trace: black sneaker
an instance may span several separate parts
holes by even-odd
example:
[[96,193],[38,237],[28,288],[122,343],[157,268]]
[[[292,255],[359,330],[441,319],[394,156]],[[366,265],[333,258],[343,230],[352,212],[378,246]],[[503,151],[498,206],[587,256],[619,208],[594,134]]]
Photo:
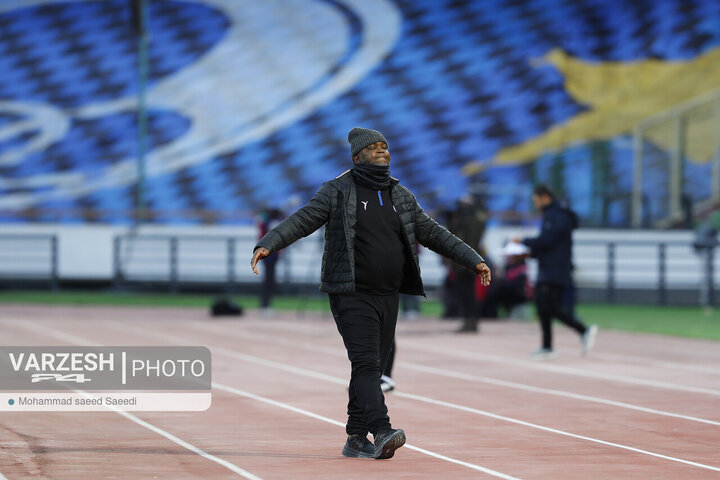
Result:
[[406,438],[403,430],[399,429],[390,429],[379,432],[374,437],[374,459],[388,459],[393,457],[395,450],[396,450],[405,444]]
[[345,445],[342,451],[342,455],[346,457],[357,458],[373,458],[375,451],[374,445],[366,437],[359,435],[349,435]]

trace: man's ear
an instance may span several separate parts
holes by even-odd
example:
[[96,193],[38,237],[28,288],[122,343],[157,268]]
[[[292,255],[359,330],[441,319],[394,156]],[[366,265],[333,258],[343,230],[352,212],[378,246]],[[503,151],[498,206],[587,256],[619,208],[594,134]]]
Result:
[[353,163],[357,164],[358,163],[359,155],[355,155],[352,159]]

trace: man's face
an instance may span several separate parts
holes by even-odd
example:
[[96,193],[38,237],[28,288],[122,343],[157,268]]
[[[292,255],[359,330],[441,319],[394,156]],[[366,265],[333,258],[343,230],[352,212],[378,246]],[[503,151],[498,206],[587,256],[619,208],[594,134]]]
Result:
[[550,203],[551,203],[551,197],[544,195],[533,194],[532,199],[534,206],[536,210],[540,210],[546,206]]
[[359,164],[368,164],[382,166],[388,166],[391,160],[387,143],[382,142],[376,142],[362,149],[353,159],[354,163]]

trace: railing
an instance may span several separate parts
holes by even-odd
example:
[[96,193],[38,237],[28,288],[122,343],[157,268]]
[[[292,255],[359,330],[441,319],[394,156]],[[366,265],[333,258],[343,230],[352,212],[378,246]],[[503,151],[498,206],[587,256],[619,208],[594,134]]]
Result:
[[47,281],[48,285],[54,290],[58,288],[58,241],[56,235],[29,234],[0,234],[0,280],[16,282],[28,282]]
[[[720,281],[720,260],[713,250],[695,251],[691,241],[683,240],[581,239],[576,238],[574,251],[576,284],[583,300],[614,302],[673,304],[677,303],[713,305],[716,297],[713,286]],[[172,292],[179,292],[183,285],[209,284],[233,294],[241,287],[259,283],[249,268],[250,253],[257,239],[253,233],[232,236],[190,235],[119,235],[113,239],[113,282],[118,288],[135,282],[153,284],[153,288],[166,288]],[[53,289],[58,288],[58,238],[54,235],[22,235],[2,234],[0,238],[0,281],[4,285],[44,281]],[[323,242],[321,231],[296,243],[282,253],[276,276],[283,285],[318,285]],[[445,271],[436,255],[426,250],[420,257],[426,286],[441,284]]]
[[190,235],[183,236],[151,235],[122,235],[114,238],[113,251],[114,285],[118,287],[130,282],[156,282],[167,283],[169,290],[174,293],[178,291],[180,283],[223,283],[230,294],[236,290],[238,281],[250,278],[251,274],[244,271],[239,273],[237,253],[239,244],[249,252],[256,238],[252,236],[226,237]]
[[[700,257],[690,242],[683,240],[623,240],[577,239],[575,243],[575,281],[581,293],[593,293],[586,300],[609,302],[679,303],[712,304],[714,296],[713,272],[720,270],[713,265],[714,257]],[[249,268],[250,251],[257,240],[253,235],[226,237],[179,235],[171,236],[120,236],[115,238],[115,286],[136,282],[156,283],[172,292],[178,292],[182,284],[210,283],[221,286],[229,292],[235,292],[240,284],[245,286],[258,281]],[[285,285],[314,285],[318,283],[323,242],[321,233],[298,242],[283,252],[277,272],[277,279]],[[441,284],[444,271],[432,252],[424,252],[421,259],[428,268],[423,268],[426,284]],[[711,271],[710,279],[702,274]]]
[[[693,207],[700,208],[705,204],[718,201],[720,197],[720,88],[680,104],[667,111],[648,118],[635,127],[633,135],[633,149],[634,167],[633,178],[632,227],[653,226],[662,227],[691,219]],[[644,196],[653,200],[650,205],[643,201]],[[650,218],[650,225],[645,225],[644,219]]]
[[[182,284],[193,284],[222,285],[228,293],[234,293],[240,284],[246,285],[257,282],[258,278],[251,272],[250,261],[253,248],[257,241],[256,234],[231,236],[171,235],[122,235],[114,237],[113,252],[113,281],[116,288],[132,283],[158,283],[168,287],[170,292],[178,292]],[[295,242],[292,247],[282,251],[276,271],[276,279],[286,285],[319,284],[323,242],[322,232],[318,231],[308,237]],[[260,271],[265,266],[260,262]]]
[[[639,240],[605,241],[601,240],[575,240],[575,280],[579,289],[602,291],[602,298],[595,298],[612,304],[617,301],[628,302],[630,294],[643,295],[645,300],[663,305],[669,303],[698,303],[689,299],[689,295],[706,305],[712,305],[714,301],[714,255],[699,255],[690,243],[683,241],[661,241]],[[622,299],[617,293],[623,292]]]
[[[161,288],[167,287],[170,292],[178,292],[183,285],[212,285],[216,288],[221,285],[229,292],[235,292],[240,284],[246,287],[253,283],[258,284],[258,279],[250,269],[251,252],[258,239],[254,234],[235,236],[165,235],[121,235],[113,238],[113,284],[118,288],[132,284],[155,284]],[[291,286],[294,290],[311,286],[315,292],[320,281],[321,265],[324,242],[322,229],[296,242],[289,248],[282,251],[276,269],[276,280],[284,286]],[[426,285],[441,284],[444,271],[439,259],[432,252],[426,251],[419,257]],[[263,270],[264,266],[261,261],[258,269]]]

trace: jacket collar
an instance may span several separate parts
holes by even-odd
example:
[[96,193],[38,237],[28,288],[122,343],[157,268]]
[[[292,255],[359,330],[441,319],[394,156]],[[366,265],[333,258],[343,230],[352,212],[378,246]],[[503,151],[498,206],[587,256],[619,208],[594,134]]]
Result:
[[[347,181],[348,177],[352,182],[353,180],[351,172],[351,169],[348,169],[337,177],[335,178],[339,180],[343,180]],[[392,186],[399,184],[399,180],[396,178],[391,176],[390,181]]]

